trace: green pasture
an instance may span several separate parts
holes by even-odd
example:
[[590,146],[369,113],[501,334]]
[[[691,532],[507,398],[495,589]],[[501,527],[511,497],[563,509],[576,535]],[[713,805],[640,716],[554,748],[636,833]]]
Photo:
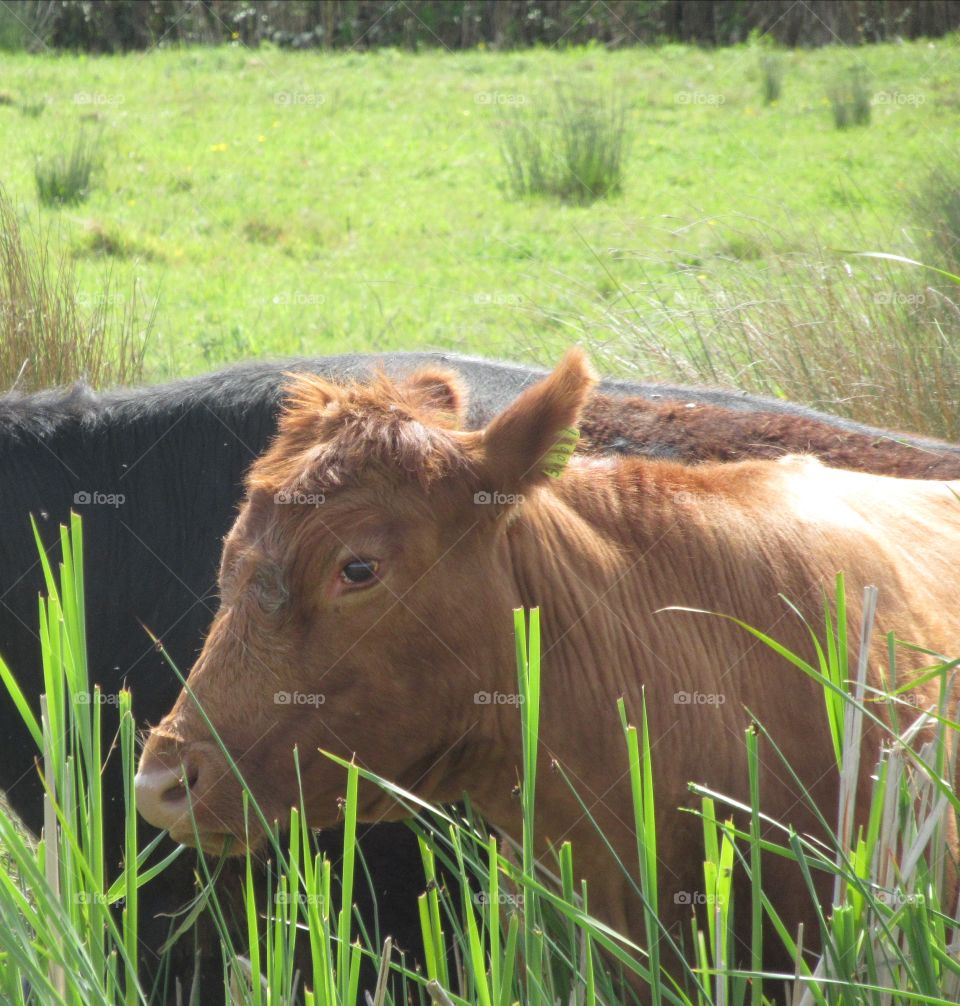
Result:
[[[197,372],[246,356],[434,347],[512,357],[555,356],[584,318],[597,317],[624,292],[654,286],[664,295],[702,266],[758,270],[770,245],[753,235],[772,230],[777,254],[815,239],[829,247],[862,247],[910,253],[915,234],[904,196],[925,166],[951,160],[960,104],[960,47],[956,37],[936,41],[781,53],[782,97],[765,105],[760,64],[769,51],[755,44],[714,51],[677,46],[606,51],[600,47],[516,52],[326,53],[243,48],[162,50],[112,57],[0,54],[1,177],[25,224],[53,232],[75,260],[81,285],[93,299],[109,271],[119,297],[128,296],[133,275],[159,311],[146,362],[147,379]],[[558,89],[623,102],[628,145],[622,194],[576,207],[543,198],[516,200],[504,191],[500,146],[503,123],[549,113]],[[38,206],[35,161],[68,149],[80,129],[98,136],[102,162],[85,202],[57,209]],[[831,81],[860,65],[873,112],[869,125],[836,129],[828,96]]]

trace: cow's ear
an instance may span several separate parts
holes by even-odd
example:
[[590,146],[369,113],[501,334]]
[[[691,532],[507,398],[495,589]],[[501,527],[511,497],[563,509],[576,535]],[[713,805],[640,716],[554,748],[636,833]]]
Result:
[[460,429],[465,425],[468,397],[466,388],[459,376],[451,371],[429,368],[417,371],[404,380],[404,386],[421,406],[443,418],[448,418],[449,424]]
[[493,483],[491,488],[515,495],[548,478],[559,476],[575,446],[578,435],[576,429],[582,410],[596,379],[583,351],[576,347],[569,350],[555,370],[542,381],[526,390],[488,425],[482,435],[482,450],[486,474]]

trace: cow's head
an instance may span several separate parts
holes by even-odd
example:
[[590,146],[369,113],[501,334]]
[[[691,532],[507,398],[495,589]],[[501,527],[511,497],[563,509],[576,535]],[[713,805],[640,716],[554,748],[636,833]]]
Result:
[[[140,763],[136,789],[142,815],[183,842],[194,842],[189,803],[204,848],[218,850],[227,835],[245,836],[240,786],[206,723],[208,717],[268,817],[284,820],[299,797],[292,750],[298,746],[302,793],[311,826],[335,824],[345,772],[319,751],[330,750],[431,800],[456,799],[468,785],[467,766],[513,756],[516,710],[481,703],[484,694],[516,691],[511,611],[520,598],[507,530],[520,505],[534,505],[548,479],[552,450],[565,430],[574,425],[593,381],[584,357],[574,349],[550,376],[525,392],[483,431],[463,432],[464,394],[455,375],[425,370],[397,383],[380,376],[367,386],[338,386],[311,375],[293,378],[276,441],[249,471],[246,499],[224,546],[220,574],[221,604],[201,653],[173,710],[149,735]],[[399,809],[380,789],[361,785],[360,819],[397,816]]]

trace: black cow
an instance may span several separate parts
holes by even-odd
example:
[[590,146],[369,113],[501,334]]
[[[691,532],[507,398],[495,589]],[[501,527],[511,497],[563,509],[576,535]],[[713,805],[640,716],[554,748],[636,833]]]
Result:
[[[333,377],[363,376],[379,365],[393,374],[427,366],[452,367],[470,385],[470,424],[481,425],[545,371],[481,359],[429,353],[376,355],[361,355],[243,364],[218,373],[158,386],[94,393],[86,388],[0,396],[0,652],[35,705],[40,688],[40,651],[36,631],[37,594],[44,589],[28,515],[36,515],[46,544],[53,548],[72,508],[83,516],[87,578],[87,632],[91,677],[109,697],[125,686],[131,688],[135,715],[139,724],[156,723],[173,704],[181,686],[142,628],[144,624],[159,636],[176,665],[191,667],[216,607],[214,591],[221,540],[233,521],[245,470],[272,435],[286,371],[307,370]],[[393,934],[402,947],[415,950],[420,940],[415,895],[422,887],[419,852],[405,826],[382,824],[366,832],[362,841],[376,889],[381,931]],[[653,402],[703,403],[744,412],[770,413],[830,424],[838,433],[884,438],[884,432],[785,403],[728,392],[605,380],[601,392]],[[6,745],[0,764],[0,788],[28,826],[39,830],[42,818],[42,790],[34,764],[33,744],[11,702],[0,701],[0,733]],[[150,922],[157,913],[173,911],[188,900],[192,886],[186,856],[181,871],[170,871],[143,889],[144,946],[156,948],[167,934],[167,921]],[[627,453],[672,454],[654,435],[639,443],[607,410],[592,448]],[[119,863],[122,839],[119,758],[112,757],[103,785],[109,805],[107,836],[111,867]],[[960,455],[960,450],[920,438],[906,439],[922,450]],[[115,731],[114,705],[104,708],[104,736]],[[336,862],[337,835],[321,838]]]

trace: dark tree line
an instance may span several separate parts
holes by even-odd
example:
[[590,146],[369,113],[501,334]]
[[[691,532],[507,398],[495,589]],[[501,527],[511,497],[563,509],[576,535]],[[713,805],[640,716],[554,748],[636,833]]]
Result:
[[960,28],[960,4],[955,0],[731,0],[423,0],[24,0],[8,2],[8,11],[29,26],[27,45],[104,52],[145,49],[159,44],[192,43],[217,44],[235,39],[254,46],[267,40],[284,47],[303,48],[444,47],[457,50],[482,45],[492,48],[579,44],[594,40],[611,48],[671,40],[721,46],[744,41],[753,31],[788,46],[871,43],[897,38],[935,37]]

